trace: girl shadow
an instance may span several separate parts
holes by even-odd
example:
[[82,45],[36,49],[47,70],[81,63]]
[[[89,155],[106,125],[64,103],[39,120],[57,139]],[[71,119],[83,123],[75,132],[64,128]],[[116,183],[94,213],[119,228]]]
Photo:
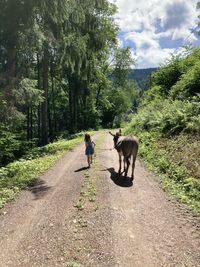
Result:
[[108,170],[110,173],[110,177],[113,182],[117,185],[123,187],[128,187],[133,186],[133,182],[132,182],[130,177],[127,177],[123,176],[114,170],[114,168],[107,168],[109,169],[105,169]]
[[87,167],[82,167],[74,171],[75,172],[79,172],[89,169],[88,165]]

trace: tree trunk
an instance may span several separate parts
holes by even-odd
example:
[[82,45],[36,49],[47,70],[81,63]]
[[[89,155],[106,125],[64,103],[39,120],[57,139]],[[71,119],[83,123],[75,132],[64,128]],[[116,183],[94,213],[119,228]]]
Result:
[[[33,108],[31,105],[30,110],[30,139],[32,142],[33,136]],[[32,143],[31,146],[32,148]]]
[[[76,88],[74,88],[73,93],[73,100],[74,112],[73,116],[74,126],[74,131],[76,134],[77,130],[77,101],[78,97],[76,92]],[[76,87],[76,84],[75,85]]]
[[100,84],[97,92],[96,101],[96,109],[98,109],[99,105],[99,99],[101,90],[101,86]]
[[7,48],[7,57],[6,74],[6,85],[4,90],[5,92],[6,99],[10,102],[12,101],[12,91],[15,85],[16,81],[16,49],[15,45],[14,45]]
[[77,78],[73,75],[74,76],[70,76],[69,81],[69,102],[70,120],[70,132],[72,133],[76,133],[77,131],[77,109],[78,91],[78,85]]
[[[38,116],[37,121],[38,119],[37,125],[37,129],[38,145],[42,144],[41,143],[41,105],[39,105],[38,108]],[[40,90],[42,86],[41,85],[41,65],[39,55],[37,52],[37,73],[38,79],[37,77],[38,81],[38,87]]]
[[73,115],[74,111],[73,106],[73,82],[72,77],[69,77],[69,119],[70,125],[69,123],[70,127],[70,133],[74,133],[74,128]]
[[30,109],[28,106],[27,111],[27,141],[31,140],[30,139]]
[[44,45],[43,65],[43,79],[44,101],[42,104],[42,145],[45,145],[49,143],[49,137],[48,118],[48,84],[49,66],[49,58],[48,45],[46,42]]
[[[50,100],[51,109],[49,109],[49,126],[50,138],[51,140],[55,137],[56,133],[56,118],[55,103],[55,99],[54,84],[54,80],[52,64],[51,65],[51,102]],[[50,112],[51,111],[53,112]]]

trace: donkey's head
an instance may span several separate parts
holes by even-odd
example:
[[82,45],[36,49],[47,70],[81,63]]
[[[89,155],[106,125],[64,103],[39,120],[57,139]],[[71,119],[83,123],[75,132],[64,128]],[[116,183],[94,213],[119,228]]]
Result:
[[114,147],[116,147],[119,137],[120,136],[119,133],[116,133],[114,136],[113,140],[114,142]]

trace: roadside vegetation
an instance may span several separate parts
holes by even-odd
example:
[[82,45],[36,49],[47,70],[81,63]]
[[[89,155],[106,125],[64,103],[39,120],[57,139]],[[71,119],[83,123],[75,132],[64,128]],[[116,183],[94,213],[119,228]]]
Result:
[[83,133],[75,135],[77,136],[70,140],[61,139],[55,142],[42,147],[36,148],[29,152],[24,157],[17,161],[11,163],[4,167],[0,168],[0,208],[2,208],[6,203],[14,198],[18,192],[34,184],[37,180],[39,176],[43,173],[68,151],[72,149],[72,148],[83,140]]
[[152,76],[152,87],[145,93],[138,109],[138,113],[129,118],[130,122],[126,127],[125,132],[134,134],[138,136],[140,140],[140,155],[151,169],[162,175],[161,176],[163,187],[173,193],[181,202],[186,203],[192,208],[194,212],[200,214],[200,88],[200,48],[190,50],[186,49],[184,53],[174,56],[157,70]]

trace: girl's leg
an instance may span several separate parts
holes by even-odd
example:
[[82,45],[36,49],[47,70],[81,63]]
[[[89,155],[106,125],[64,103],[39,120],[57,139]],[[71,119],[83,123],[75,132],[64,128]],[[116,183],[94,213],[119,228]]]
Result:
[[89,166],[90,168],[90,155],[87,155],[88,168]]
[[92,162],[92,155],[89,155],[90,159],[90,165]]

